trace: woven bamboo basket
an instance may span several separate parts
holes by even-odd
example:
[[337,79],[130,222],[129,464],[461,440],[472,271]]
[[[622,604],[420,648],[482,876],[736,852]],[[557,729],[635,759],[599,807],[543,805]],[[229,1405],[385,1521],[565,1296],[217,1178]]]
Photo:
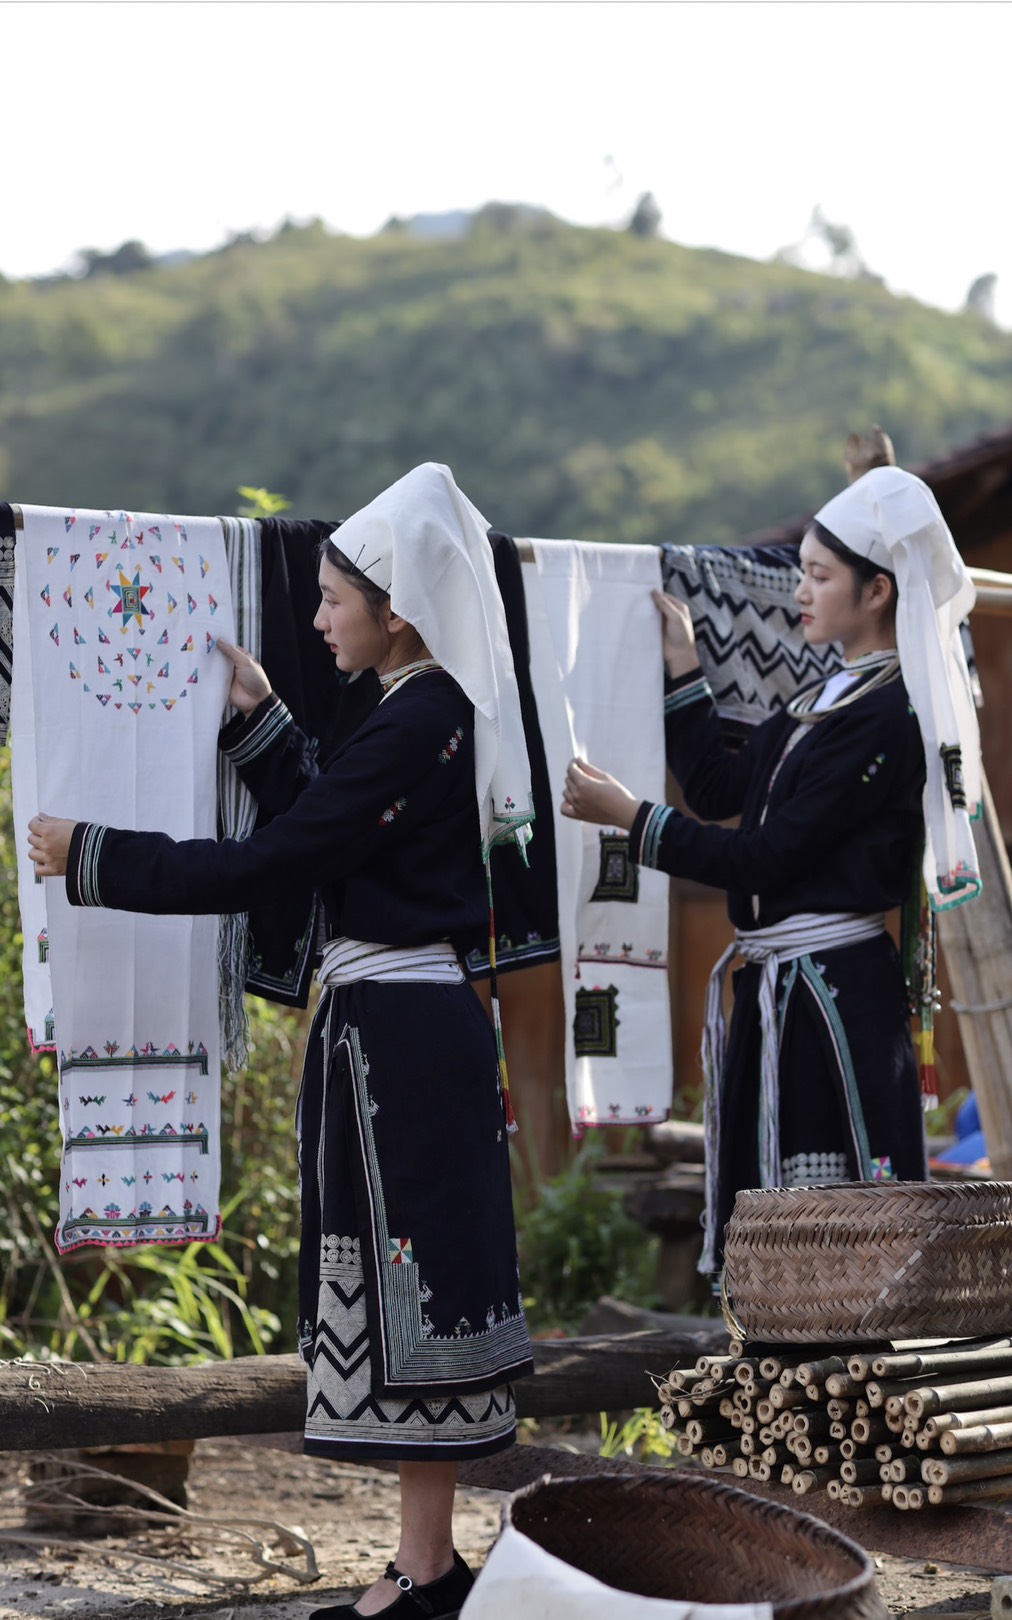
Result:
[[725,1286],[732,1321],[745,1338],[773,1343],[861,1342],[885,1338],[972,1337],[1008,1332],[1012,1319],[1012,1182],[972,1181],[955,1183],[861,1183],[739,1192],[725,1234]]
[[876,1587],[872,1562],[862,1548],[810,1515],[761,1499],[708,1478],[680,1471],[557,1479],[548,1477],[513,1496],[505,1513],[515,1528],[549,1553],[610,1586],[643,1596],[704,1604],[771,1603],[775,1620],[885,1620],[886,1611]]

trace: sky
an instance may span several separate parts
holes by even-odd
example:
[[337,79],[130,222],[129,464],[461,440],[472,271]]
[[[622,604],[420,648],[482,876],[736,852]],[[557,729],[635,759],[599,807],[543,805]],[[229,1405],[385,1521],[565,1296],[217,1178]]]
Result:
[[1008,97],[1012,4],[970,0],[888,3],[722,3],[544,3],[438,3],[210,0],[116,3],[5,0],[0,6],[0,49],[5,85],[0,272],[15,278],[73,267],[76,250],[140,239],[153,252],[212,249],[236,232],[275,229],[285,218],[320,218],[333,230],[368,236],[392,216],[475,207],[489,200],[540,204],[577,225],[623,225],[647,189],[661,208],[663,237],[762,259],[803,239],[814,208],[852,232],[862,259],[894,291],[957,310],[978,275],[997,274],[997,317],[1012,328],[1012,139]]

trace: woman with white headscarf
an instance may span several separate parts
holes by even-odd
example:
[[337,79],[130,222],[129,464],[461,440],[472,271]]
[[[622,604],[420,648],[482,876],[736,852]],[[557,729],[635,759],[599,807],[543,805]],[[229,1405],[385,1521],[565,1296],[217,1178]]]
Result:
[[[580,760],[570,763],[562,813],[627,829],[638,862],[725,889],[737,937],[711,975],[703,1046],[707,1159],[707,1234],[701,1270],[719,1269],[724,1229],[737,1189],[887,1178],[922,1179],[927,1173],[918,1064],[910,1029],[906,970],[886,930],[885,913],[911,900],[919,923],[922,891],[933,911],[970,899],[980,890],[970,820],[980,795],[979,735],[958,627],[975,600],[972,587],[933,495],[922,481],[896,467],[874,468],[822,508],[802,541],[797,599],[806,642],[838,644],[843,657],[836,673],[797,694],[784,711],[757,727],[738,755],[724,748],[711,692],[698,666],[688,609],[672,597],[658,597],[664,625],[667,757],[692,812],[712,823],[740,817],[737,827],[707,825],[670,807],[640,801],[611,777]],[[931,977],[922,1003],[921,1070],[930,1073]],[[727,968],[735,957],[734,1008],[725,1042],[722,993]]]
[[516,684],[485,522],[442,465],[419,466],[339,527],[320,553],[321,603],[314,622],[343,672],[375,668],[385,692],[379,705],[321,769],[261,667],[236,648],[222,646],[236,667],[229,699],[240,712],[220,740],[256,798],[275,818],[244,841],[173,841],[163,835],[36,816],[29,827],[33,859],[40,876],[65,875],[71,903],[150,912],[229,912],[300,886],[320,891],[328,924],[320,975],[323,992],[307,1047],[299,1114],[303,1230],[300,1263],[300,1343],[309,1367],[306,1451],[339,1459],[397,1459],[401,1482],[401,1537],[394,1559],[354,1607],[333,1605],[315,1613],[437,1618],[458,1613],[473,1579],[451,1540],[457,1462],[495,1452],[514,1442],[515,1412],[511,1381],[533,1370],[517,1275],[507,1142],[512,1123],[501,1043],[457,959],[489,937],[488,850],[497,841],[529,837],[530,783]]

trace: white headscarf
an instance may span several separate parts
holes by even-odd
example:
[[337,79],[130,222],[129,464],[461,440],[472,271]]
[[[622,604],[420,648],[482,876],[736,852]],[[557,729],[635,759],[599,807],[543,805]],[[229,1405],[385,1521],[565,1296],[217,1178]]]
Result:
[[896,575],[898,593],[896,623],[897,645],[903,678],[924,742],[927,771],[924,799],[925,834],[924,879],[933,909],[944,909],[980,893],[979,872],[970,824],[980,813],[982,778],[979,729],[959,627],[975,603],[975,590],[932,492],[918,477],[897,467],[875,467],[822,507],[815,519],[849,549]]
[[391,608],[416,629],[431,653],[463,690],[475,707],[475,782],[484,855],[493,844],[513,837],[522,847],[530,837],[533,817],[529,764],[504,609],[495,575],[487,522],[458,487],[448,467],[428,462],[412,470],[345,521],[329,540],[360,572],[390,595]]

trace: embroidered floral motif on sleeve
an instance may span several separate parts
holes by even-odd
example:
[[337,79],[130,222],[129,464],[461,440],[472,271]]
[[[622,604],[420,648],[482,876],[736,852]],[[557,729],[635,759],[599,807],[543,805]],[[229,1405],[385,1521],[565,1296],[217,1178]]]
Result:
[[380,823],[390,824],[396,819],[397,815],[401,813],[406,807],[407,801],[405,797],[400,797],[394,803],[383,812],[379,818]]
[[449,763],[457,753],[464,738],[464,731],[459,725],[437,757],[442,765]]

